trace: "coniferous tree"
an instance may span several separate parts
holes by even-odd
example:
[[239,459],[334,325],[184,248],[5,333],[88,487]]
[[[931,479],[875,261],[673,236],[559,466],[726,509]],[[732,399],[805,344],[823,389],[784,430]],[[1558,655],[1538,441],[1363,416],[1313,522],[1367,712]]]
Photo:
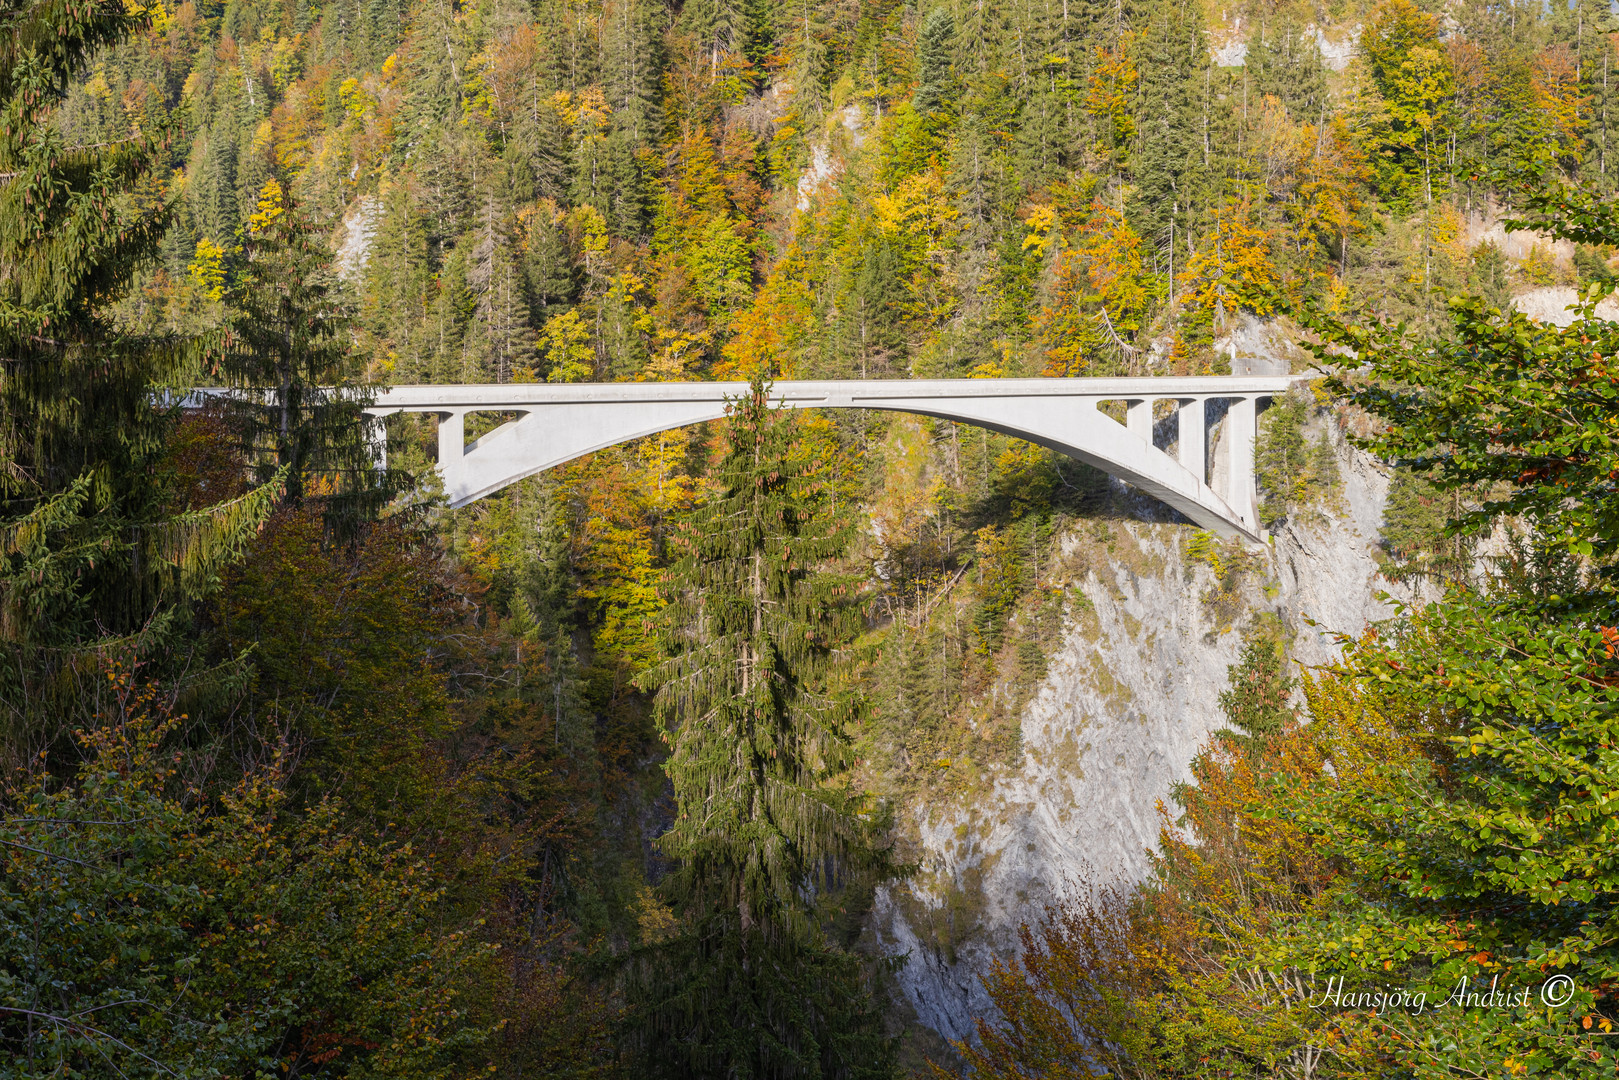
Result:
[[939,7],[929,12],[923,22],[918,42],[918,86],[912,103],[919,113],[928,114],[948,106],[953,97],[954,77],[951,68],[951,54],[955,29],[954,21],[947,7]]
[[492,187],[485,192],[471,241],[468,280],[475,298],[475,307],[466,342],[470,362],[468,366],[480,381],[508,383],[533,366],[535,334],[530,324],[525,276],[508,233],[506,213]]
[[0,316],[0,707],[11,730],[10,752],[31,752],[80,720],[77,679],[95,674],[96,650],[112,641],[152,656],[185,603],[203,592],[219,566],[251,533],[269,509],[268,491],[180,517],[169,512],[157,465],[169,417],[153,394],[159,381],[177,379],[196,358],[195,342],[139,338],[114,326],[108,310],[156,253],[170,208],[127,198],[155,172],[161,149],[151,137],[129,136],[104,145],[69,145],[54,122],[56,108],[89,55],[123,40],[145,23],[117,2],[68,6],[0,3]]
[[1253,89],[1257,95],[1277,97],[1296,121],[1319,124],[1326,113],[1327,84],[1319,49],[1312,35],[1304,34],[1292,19],[1283,19],[1250,48],[1247,66],[1252,69]]
[[880,1077],[894,1075],[891,1049],[871,1000],[862,962],[829,941],[808,898],[837,888],[851,873],[891,869],[860,797],[842,777],[853,760],[849,729],[860,701],[826,682],[834,647],[850,631],[852,584],[815,568],[843,553],[851,531],[829,515],[830,488],[818,461],[811,461],[793,415],[769,408],[767,387],[756,376],[748,396],[730,409],[729,450],[717,470],[720,491],[676,534],[681,556],[667,575],[671,597],[663,630],[664,659],[643,681],[656,690],[655,713],[673,751],[666,766],[680,812],[659,845],[679,863],[670,887],[683,921],[673,937],[651,949],[637,981],[633,1019],[648,1060],[661,1076],[808,1077]]
[[1219,706],[1235,729],[1223,732],[1246,746],[1257,749],[1268,739],[1280,733],[1294,713],[1289,701],[1295,683],[1286,673],[1287,657],[1281,643],[1261,633],[1245,643],[1237,664],[1228,666],[1229,688],[1219,694]]
[[1186,230],[1195,208],[1211,205],[1210,175],[1211,139],[1209,129],[1209,63],[1201,8],[1184,0],[1145,0],[1130,16],[1137,35],[1136,145],[1130,159],[1130,173],[1139,189],[1129,208],[1137,232],[1149,242],[1157,268],[1176,283],[1182,280],[1193,249]]
[[[630,152],[653,138],[661,122],[660,95],[664,62],[662,36],[665,18],[661,6],[646,0],[623,0],[610,6],[606,13],[602,46],[603,90],[614,115],[614,124]],[[737,32],[735,25],[741,16],[733,0],[711,0],[708,10],[709,39],[729,41]],[[698,4],[687,6],[686,13],[703,21]]]
[[235,314],[220,367],[230,386],[238,391],[227,404],[243,436],[245,451],[263,481],[279,475],[292,504],[315,492],[327,497],[328,524],[344,529],[376,509],[395,492],[378,460],[378,426],[363,415],[371,396],[358,384],[356,365],[350,354],[348,314],[336,295],[330,254],[315,227],[273,179],[266,183],[245,235],[234,298]]

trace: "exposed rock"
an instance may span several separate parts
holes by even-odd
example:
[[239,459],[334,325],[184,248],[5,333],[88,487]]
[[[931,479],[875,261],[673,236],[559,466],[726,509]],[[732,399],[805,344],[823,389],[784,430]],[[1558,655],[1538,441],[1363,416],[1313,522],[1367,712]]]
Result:
[[[1534,321],[1565,327],[1573,322],[1575,315],[1572,309],[1579,299],[1577,290],[1571,286],[1542,287],[1514,297],[1513,304],[1517,310]],[[1611,295],[1596,306],[1597,317],[1610,320],[1619,320],[1619,301]]]
[[810,143],[811,162],[797,182],[797,209],[802,211],[808,210],[812,196],[823,186],[831,182],[843,171],[845,155],[837,137],[841,134],[849,152],[857,150],[863,145],[862,116],[859,105],[849,104],[832,116],[835,123],[829,124],[826,137]]
[[[1063,565],[1071,576],[1072,616],[1041,688],[1021,717],[1022,762],[984,775],[972,790],[906,808],[903,827],[920,850],[918,875],[877,891],[871,927],[884,953],[908,956],[897,983],[920,1022],[949,1039],[971,1038],[973,1017],[992,1012],[979,980],[993,957],[1015,954],[1019,924],[1039,920],[1047,904],[1061,902],[1082,882],[1134,882],[1146,875],[1160,825],[1155,806],[1189,775],[1190,760],[1225,721],[1216,704],[1241,645],[1241,613],[1219,612],[1205,599],[1216,584],[1211,568],[1185,555],[1191,526],[1142,521],[1108,522],[1108,544],[1096,542],[1096,522],[1082,522],[1063,539]],[[1240,596],[1248,612],[1273,612],[1294,635],[1293,654],[1303,664],[1325,663],[1337,652],[1330,631],[1357,632],[1368,622],[1391,614],[1375,594],[1398,589],[1380,578],[1373,555],[1389,483],[1384,470],[1337,438],[1342,484],[1337,498],[1310,523],[1284,525]]]
[[1311,358],[1295,344],[1296,330],[1290,322],[1282,319],[1267,321],[1246,313],[1229,320],[1222,334],[1213,344],[1215,352],[1228,355],[1232,375],[1281,375],[1309,370]]
[[1571,262],[1574,252],[1574,243],[1527,230],[1511,231],[1506,229],[1498,208],[1487,203],[1471,209],[1466,216],[1463,235],[1466,245],[1471,248],[1486,242],[1493,243],[1509,260],[1520,262],[1526,258],[1533,247],[1539,246],[1546,250],[1551,261],[1562,263]]
[[[1354,55],[1362,29],[1361,23],[1348,27],[1334,27],[1330,32],[1325,28],[1313,25],[1306,26],[1300,34],[1300,40],[1309,40],[1318,47],[1324,66],[1333,71],[1344,71]],[[1226,24],[1223,11],[1221,21],[1215,22],[1209,32],[1211,62],[1218,67],[1245,66],[1253,28],[1244,35],[1242,15],[1235,16]]]
[[382,213],[382,201],[375,195],[365,195],[356,199],[344,215],[334,259],[334,271],[339,278],[352,284],[359,282],[381,221]]
[[1318,27],[1312,29],[1325,66],[1331,70],[1339,72],[1345,70],[1355,53],[1363,27],[1358,23],[1348,29],[1336,29],[1330,37],[1326,29]]

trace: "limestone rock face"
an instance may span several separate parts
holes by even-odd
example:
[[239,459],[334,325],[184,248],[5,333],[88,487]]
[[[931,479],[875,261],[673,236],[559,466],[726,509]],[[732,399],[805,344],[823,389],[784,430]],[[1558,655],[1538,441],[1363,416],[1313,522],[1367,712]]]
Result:
[[1331,631],[1354,632],[1392,612],[1375,594],[1398,590],[1380,577],[1373,556],[1388,486],[1387,474],[1335,434],[1342,480],[1336,500],[1307,522],[1285,526],[1239,588],[1211,604],[1217,584],[1211,567],[1186,555],[1191,526],[1140,521],[1108,521],[1109,544],[1102,550],[1087,536],[1098,524],[1084,521],[1064,539],[1064,560],[1071,568],[1071,617],[1042,686],[1021,715],[1022,761],[998,772],[985,772],[972,790],[905,807],[899,826],[920,856],[915,877],[877,890],[870,927],[883,953],[906,956],[898,987],[920,1024],[951,1040],[971,1037],[973,1017],[991,1012],[979,979],[994,957],[1015,954],[1018,929],[1085,882],[1132,882],[1146,875],[1160,825],[1156,807],[1189,772],[1189,762],[1224,721],[1217,702],[1241,645],[1240,627],[1256,612],[1273,612],[1293,634],[1293,655],[1303,664],[1325,663],[1336,654]]

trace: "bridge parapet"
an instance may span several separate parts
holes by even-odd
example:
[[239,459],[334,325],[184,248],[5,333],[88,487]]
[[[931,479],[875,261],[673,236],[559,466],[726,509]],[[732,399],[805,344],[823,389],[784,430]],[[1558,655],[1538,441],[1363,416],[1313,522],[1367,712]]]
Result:
[[[781,381],[771,385],[770,398],[789,408],[862,408],[915,413],[984,427],[1043,445],[1109,473],[1156,497],[1206,529],[1258,543],[1264,540],[1256,509],[1253,456],[1258,411],[1305,376],[1208,376],[1175,378],[1133,378]],[[404,411],[439,415],[439,467],[451,506],[463,506],[524,478],[608,446],[723,416],[727,403],[749,392],[746,382],[452,385],[397,386],[379,391],[369,412],[379,417]],[[1209,418],[1215,402],[1226,403],[1222,436],[1228,464],[1219,495],[1210,484]],[[1157,401],[1175,401],[1177,451],[1173,458],[1154,444],[1154,408]],[[466,415],[473,413],[520,414],[471,443],[465,441]],[[1108,401],[1124,402],[1126,420],[1121,424],[1100,409]]]

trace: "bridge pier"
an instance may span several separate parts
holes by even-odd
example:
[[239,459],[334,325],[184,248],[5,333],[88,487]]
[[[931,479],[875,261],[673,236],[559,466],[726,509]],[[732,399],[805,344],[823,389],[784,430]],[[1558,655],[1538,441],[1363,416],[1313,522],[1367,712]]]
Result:
[[1257,399],[1252,397],[1230,399],[1224,426],[1224,436],[1228,441],[1228,465],[1226,502],[1246,522],[1258,529],[1254,464],[1253,456],[1257,430]]
[[1178,399],[1178,459],[1181,465],[1201,481],[1207,482],[1207,460],[1206,398]]
[[[1255,506],[1252,456],[1260,403],[1286,391],[1296,377],[1239,376],[1178,378],[780,381],[770,387],[770,398],[784,407],[858,408],[910,412],[983,427],[1040,444],[1085,462],[1162,501],[1204,528],[1258,544],[1264,541]],[[746,383],[610,383],[399,386],[378,391],[371,414],[379,417],[398,412],[433,413],[439,417],[439,466],[451,506],[462,506],[533,474],[618,443],[723,416],[728,402],[749,392]],[[1229,401],[1224,431],[1229,448],[1225,498],[1209,487],[1206,409],[1210,400]],[[1178,453],[1172,456],[1154,446],[1153,409],[1157,400],[1175,401],[1180,429]],[[519,414],[469,445],[465,443],[466,414],[476,412]],[[1122,425],[1098,407],[1107,400],[1125,403],[1125,421]]]
[[[1258,542],[1263,538],[1255,510],[1251,456],[1260,402],[1286,390],[1292,378],[1204,377],[1188,379],[921,380],[774,384],[771,398],[791,407],[851,407],[908,411],[984,426],[1045,445],[1107,471],[1166,502],[1208,529]],[[746,392],[746,384],[670,383],[398,387],[380,392],[373,413],[380,416],[405,410],[439,415],[439,465],[452,505],[464,505],[526,476],[612,444],[723,415],[725,401]],[[1219,496],[1207,485],[1207,403],[1211,400],[1228,400],[1228,498]],[[1152,410],[1158,399],[1175,400],[1179,414],[1179,451],[1173,458],[1157,450],[1152,441]],[[519,413],[518,419],[495,429],[470,446],[465,444],[465,414],[480,411]],[[1126,422],[1120,425],[1097,408],[1106,399],[1126,403]]]

